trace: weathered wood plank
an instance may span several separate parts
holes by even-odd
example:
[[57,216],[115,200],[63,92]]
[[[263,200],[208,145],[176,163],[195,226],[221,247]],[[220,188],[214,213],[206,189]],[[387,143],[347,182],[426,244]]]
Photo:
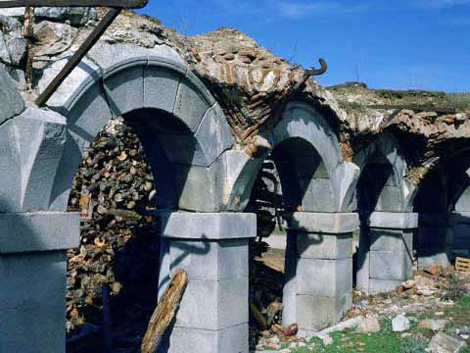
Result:
[[455,267],[457,271],[462,272],[470,272],[470,259],[467,258],[457,257]]
[[149,0],[0,0],[0,8],[29,7],[111,7],[131,9],[142,8],[146,6]]
[[188,282],[188,277],[186,273],[183,269],[178,269],[173,276],[171,282],[158,303],[157,307],[150,320],[147,331],[143,339],[141,347],[141,353],[156,353],[158,347],[162,339],[165,332],[168,328],[173,320],[179,307],[183,295]]

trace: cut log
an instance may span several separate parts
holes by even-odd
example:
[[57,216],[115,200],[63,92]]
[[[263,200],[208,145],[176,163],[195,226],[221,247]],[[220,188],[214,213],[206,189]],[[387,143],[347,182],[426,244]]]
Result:
[[111,7],[131,9],[136,8],[142,8],[146,6],[149,0],[0,0],[0,8],[29,7]]
[[158,347],[162,339],[165,332],[172,322],[179,307],[183,294],[188,282],[188,278],[186,272],[182,269],[178,269],[174,275],[169,286],[158,303],[157,307],[150,320],[147,331],[142,342],[141,353],[156,353]]

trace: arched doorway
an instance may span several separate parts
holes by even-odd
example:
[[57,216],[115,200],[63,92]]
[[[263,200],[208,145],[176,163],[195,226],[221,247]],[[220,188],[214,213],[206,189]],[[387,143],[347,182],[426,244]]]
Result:
[[355,161],[361,168],[361,175],[357,183],[356,192],[352,207],[360,214],[361,227],[359,238],[359,244],[355,264],[355,281],[357,288],[367,293],[383,292],[393,290],[397,285],[411,277],[412,273],[413,249],[413,233],[417,225],[417,215],[408,212],[405,199],[410,185],[406,178],[406,164],[400,155],[397,143],[391,136],[383,135],[357,155]]
[[[358,219],[356,214],[343,213],[344,198],[348,191],[348,182],[352,182],[358,173],[354,166],[343,161],[339,149],[339,145],[333,132],[321,114],[306,103],[294,102],[289,105],[283,118],[270,134],[263,135],[273,147],[269,155],[268,164],[274,164],[276,172],[279,176],[282,193],[276,193],[282,215],[287,224],[285,264],[285,276],[283,292],[283,326],[298,323],[299,335],[306,335],[339,321],[352,304],[352,233],[358,226]],[[248,189],[255,198],[260,196],[252,188],[255,179],[268,153],[264,154],[247,162],[233,189],[241,196],[239,205],[251,207],[255,200],[250,201]],[[243,172],[251,174],[253,182],[241,185],[237,182],[249,180]],[[267,172],[265,168],[260,172],[263,178]]]

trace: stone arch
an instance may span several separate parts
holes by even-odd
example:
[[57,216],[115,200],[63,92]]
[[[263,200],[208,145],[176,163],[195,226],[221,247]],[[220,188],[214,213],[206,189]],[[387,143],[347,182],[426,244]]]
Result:
[[467,234],[470,227],[470,152],[468,148],[463,148],[443,160],[421,181],[419,188],[413,201],[414,211],[419,213],[419,228],[415,242],[418,258],[418,266],[422,268],[434,265],[449,266],[454,256],[454,251],[470,251],[470,239]]
[[[72,74],[50,100],[48,106],[67,118],[67,138],[51,190],[42,190],[42,197],[49,201],[48,209],[52,211],[63,211],[66,207],[72,178],[84,150],[101,128],[116,116],[122,116],[138,126],[149,156],[161,146],[165,152],[165,156],[149,157],[156,162],[164,162],[172,165],[178,202],[173,207],[192,211],[217,212],[221,207],[221,188],[217,187],[217,181],[225,178],[222,154],[233,146],[234,141],[222,110],[200,80],[189,70],[187,65],[171,49],[157,51],[124,45],[118,47],[102,44],[96,47]],[[60,62],[53,65],[40,84],[44,87],[48,80],[64,64]]]
[[[353,161],[355,165],[359,168],[361,174],[354,181],[350,186],[348,194],[350,198],[347,202],[348,208],[355,207],[354,194],[361,176],[368,164],[375,161],[390,168],[389,178],[385,181],[393,185],[385,191],[390,194],[386,196],[382,188],[381,193],[378,197],[383,199],[377,202],[385,201],[379,205],[379,210],[384,211],[403,212],[410,211],[409,200],[415,192],[415,188],[406,177],[407,171],[407,165],[406,161],[400,152],[398,143],[392,135],[385,133],[361,150],[355,157]],[[393,196],[397,196],[399,202],[393,205],[389,202],[393,200]]]
[[[308,150],[312,152],[310,157],[316,156],[316,162],[308,159],[297,158],[297,162],[305,164],[300,169],[310,168],[312,164],[316,164],[316,168],[302,176],[304,195],[301,206],[304,211],[317,212],[344,212],[346,205],[344,201],[349,191],[348,187],[357,178],[358,170],[354,164],[344,161],[341,155],[339,142],[334,131],[320,112],[308,103],[297,101],[291,101],[287,106],[282,119],[272,131],[266,132],[262,135],[270,144],[274,152],[281,147],[290,146],[292,157],[296,155],[295,144],[301,144],[305,147],[304,151]],[[254,181],[261,166],[269,151],[264,152],[261,157],[251,157],[240,151],[235,151],[229,156],[229,174],[226,207],[231,210],[241,211],[245,208],[249,200]],[[315,192],[324,203],[316,203],[312,200]]]
[[351,199],[350,209],[359,211],[361,224],[359,246],[355,263],[355,273],[357,287],[365,292],[370,293],[392,290],[401,281],[405,280],[411,275],[413,230],[417,225],[417,218],[415,214],[410,213],[407,199],[414,193],[414,188],[406,178],[407,170],[407,164],[400,152],[399,145],[392,135],[385,133],[363,149],[356,156],[354,161],[361,171],[360,177],[351,186],[355,190],[354,195]]

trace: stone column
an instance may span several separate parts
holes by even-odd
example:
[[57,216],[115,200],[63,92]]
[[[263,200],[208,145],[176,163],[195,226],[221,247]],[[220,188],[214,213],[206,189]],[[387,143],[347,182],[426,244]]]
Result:
[[207,214],[179,212],[161,215],[162,258],[161,263],[159,293],[163,292],[167,285],[172,272],[178,268],[183,268],[188,272],[189,282],[174,324],[159,352],[183,353],[195,351],[209,353],[249,353],[249,329],[248,325],[249,313],[248,299],[249,293],[249,239],[256,237],[256,215],[252,214],[223,213]]
[[352,304],[352,234],[359,226],[358,215],[351,213],[294,213],[289,221],[288,246],[286,253],[286,280],[283,297],[283,325],[288,325],[296,322],[299,327],[299,334],[304,336],[338,322]]
[[396,288],[400,283],[409,279],[412,275],[412,268],[413,234],[418,225],[418,214],[414,213],[405,213],[373,212],[369,219],[370,242],[369,251],[369,293],[374,293],[390,291]]
[[80,222],[78,214],[68,213],[25,213],[11,214],[5,213],[0,215],[0,352],[49,353],[65,353],[65,309],[67,249],[79,246],[79,230]]
[[451,265],[450,264],[452,254],[454,227],[454,216],[449,214],[419,214],[419,226],[417,232],[417,237],[416,241],[418,257],[418,268],[425,268],[435,265],[439,265],[445,268]]

